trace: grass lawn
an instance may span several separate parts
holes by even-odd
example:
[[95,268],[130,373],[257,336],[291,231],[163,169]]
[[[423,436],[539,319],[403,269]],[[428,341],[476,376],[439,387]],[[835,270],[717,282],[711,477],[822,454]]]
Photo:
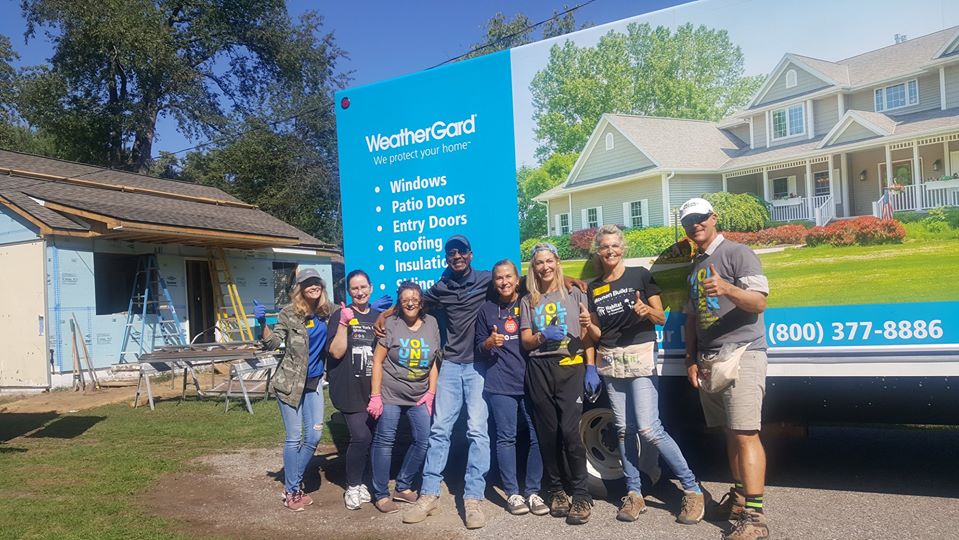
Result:
[[[959,239],[935,239],[931,240],[908,240],[902,244],[842,247],[822,246],[811,248],[789,249],[781,252],[762,254],[760,258],[770,283],[769,307],[805,306],[940,301],[959,300],[959,287],[955,286],[953,277],[959,270]],[[685,298],[684,284],[687,270],[678,268],[657,274],[657,279],[664,290],[664,300],[673,305]],[[562,265],[565,275],[572,277],[583,277],[584,261],[564,261]]]
[[[188,461],[201,455],[226,452],[233,448],[274,446],[280,456],[283,431],[276,400],[254,404],[255,415],[251,416],[238,403],[226,414],[221,401],[161,402],[154,412],[145,407],[134,410],[127,404],[117,404],[57,417],[52,414],[0,414],[0,538],[186,538],[193,535],[178,535],[169,521],[145,514],[137,499],[159,476],[189,468]],[[324,441],[330,442],[329,429],[324,429]],[[327,416],[333,410],[327,400]],[[30,435],[10,440],[32,431]]]

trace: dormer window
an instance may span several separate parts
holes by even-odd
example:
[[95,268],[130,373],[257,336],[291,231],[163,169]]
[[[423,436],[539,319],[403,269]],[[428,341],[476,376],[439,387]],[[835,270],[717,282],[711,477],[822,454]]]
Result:
[[794,69],[790,69],[786,74],[785,79],[785,84],[787,89],[793,88],[797,86],[797,74]]
[[614,148],[614,137],[612,133],[607,133],[605,137],[605,148],[607,151],[615,149]]
[[919,100],[917,79],[913,79],[906,82],[888,86],[883,88],[877,88],[874,93],[875,101],[875,111],[880,112],[892,110],[918,104]]

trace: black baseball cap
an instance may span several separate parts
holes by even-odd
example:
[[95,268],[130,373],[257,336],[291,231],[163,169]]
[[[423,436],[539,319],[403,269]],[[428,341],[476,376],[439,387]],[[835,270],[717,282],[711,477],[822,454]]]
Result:
[[466,251],[471,251],[471,246],[469,240],[465,236],[461,235],[453,235],[446,240],[444,247],[444,251],[449,252],[453,248],[464,247]]

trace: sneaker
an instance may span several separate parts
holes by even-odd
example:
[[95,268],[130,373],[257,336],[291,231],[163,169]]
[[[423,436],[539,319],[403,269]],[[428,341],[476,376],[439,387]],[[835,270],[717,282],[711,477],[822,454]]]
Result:
[[590,517],[592,502],[587,499],[574,499],[566,517],[566,523],[569,525],[579,525],[587,523]]
[[546,504],[544,500],[537,494],[533,493],[527,497],[527,503],[530,511],[533,515],[540,516],[548,514],[550,512],[550,508]]
[[724,535],[724,540],[766,540],[769,536],[769,530],[765,515],[752,509],[744,509],[740,514],[738,519],[730,532]]
[[359,490],[359,498],[361,503],[367,503],[372,502],[372,497],[370,492],[365,484],[361,484],[358,486]]
[[284,497],[284,506],[289,509],[295,512],[299,512],[305,509],[301,496],[301,492],[297,491],[298,492],[286,493]]
[[617,514],[616,519],[625,522],[632,522],[637,520],[640,515],[646,512],[647,508],[643,496],[635,491],[629,491],[627,495],[621,499],[622,504]]
[[706,497],[703,492],[684,491],[680,512],[677,518],[677,522],[690,525],[698,523],[702,520],[705,514],[705,501]]
[[359,486],[349,486],[344,495],[344,501],[345,505],[348,510],[360,510],[362,503]]
[[418,498],[417,492],[407,489],[407,490],[399,491],[394,492],[393,496],[393,500],[397,502],[401,502],[411,504],[415,503]]
[[374,505],[377,509],[383,513],[389,514],[398,512],[399,508],[396,503],[392,501],[389,497],[384,497],[377,500]]
[[417,501],[404,512],[403,518],[403,522],[409,524],[422,522],[428,517],[436,513],[439,509],[438,501],[440,497],[432,495],[421,495]]
[[523,515],[528,513],[530,509],[522,495],[516,494],[509,496],[507,502],[507,510],[513,515]]
[[568,515],[570,508],[570,502],[566,492],[562,491],[553,492],[549,494],[549,512],[552,517],[565,517]]
[[734,487],[730,487],[730,490],[722,498],[719,503],[711,501],[706,510],[706,519],[710,521],[719,521],[738,520],[745,507],[745,496],[738,492]]
[[466,529],[475,529],[482,528],[486,523],[486,517],[481,508],[481,500],[475,499],[464,499],[465,521]]
[[304,491],[300,490],[299,493],[302,502],[304,506],[308,506],[313,504],[313,500],[310,495],[306,494]]

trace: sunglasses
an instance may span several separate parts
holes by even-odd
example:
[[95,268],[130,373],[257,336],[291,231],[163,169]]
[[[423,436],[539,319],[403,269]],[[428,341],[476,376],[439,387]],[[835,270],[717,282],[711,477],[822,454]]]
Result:
[[706,214],[692,214],[687,216],[681,220],[681,223],[684,228],[690,228],[695,225],[703,223],[713,215],[711,212]]
[[449,257],[461,256],[465,256],[470,253],[470,249],[464,249],[462,250],[455,248],[446,251],[446,256]]

